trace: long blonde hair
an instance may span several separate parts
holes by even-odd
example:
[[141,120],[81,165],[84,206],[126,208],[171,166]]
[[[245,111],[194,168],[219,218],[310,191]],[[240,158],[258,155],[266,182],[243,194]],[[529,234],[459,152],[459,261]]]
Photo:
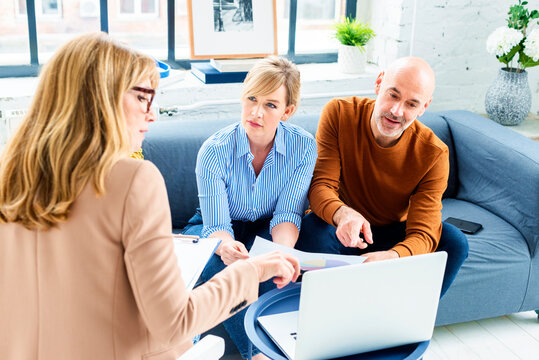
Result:
[[67,219],[70,207],[80,194],[85,185],[91,181],[96,194],[101,195],[105,190],[105,178],[116,161],[129,153],[130,147],[122,105],[124,93],[138,82],[149,78],[153,88],[157,87],[159,76],[152,58],[134,51],[103,33],[92,33],[75,38],[62,46],[43,69],[37,90],[30,107],[19,129],[13,136],[3,152],[0,165],[0,223],[15,222],[29,228],[47,229]]

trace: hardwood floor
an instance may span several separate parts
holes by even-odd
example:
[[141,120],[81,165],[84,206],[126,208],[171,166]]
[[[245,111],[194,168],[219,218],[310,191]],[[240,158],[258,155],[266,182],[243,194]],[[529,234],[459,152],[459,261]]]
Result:
[[[500,317],[450,325],[435,328],[432,341],[423,359],[426,360],[539,360],[539,322],[537,314],[533,311],[529,311]],[[222,357],[222,360],[241,360],[240,355]]]
[[537,315],[534,311],[529,311],[505,316],[439,327],[435,328],[432,340],[423,360],[453,360],[468,359],[509,360],[513,359],[534,360],[539,360],[539,323]]

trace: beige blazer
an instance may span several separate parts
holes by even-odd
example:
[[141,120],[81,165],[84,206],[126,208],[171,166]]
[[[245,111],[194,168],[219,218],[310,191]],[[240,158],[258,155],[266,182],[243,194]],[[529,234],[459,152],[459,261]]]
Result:
[[114,166],[106,181],[106,195],[96,196],[91,186],[87,186],[73,205],[67,221],[48,231],[28,230],[17,224],[0,224],[0,358],[6,360],[45,359],[174,359],[190,347],[192,337],[212,327],[256,300],[258,293],[258,275],[254,265],[242,260],[228,267],[210,281],[189,293],[185,289],[173,250],[169,205],[163,177],[151,162],[124,158]]

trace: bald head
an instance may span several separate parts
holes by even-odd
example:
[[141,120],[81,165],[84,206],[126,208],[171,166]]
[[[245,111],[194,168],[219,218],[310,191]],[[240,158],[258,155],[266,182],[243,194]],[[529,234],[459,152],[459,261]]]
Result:
[[433,70],[429,64],[423,59],[415,57],[404,57],[396,60],[390,64],[385,72],[384,78],[404,77],[409,81],[413,82],[413,84],[419,88],[423,88],[424,95],[431,98],[435,87],[435,75]]
[[415,119],[423,114],[431,102],[435,84],[435,76],[431,67],[423,59],[412,57],[406,57],[397,60],[390,64],[386,71],[379,74],[375,82],[375,90],[378,97],[375,104],[371,121],[371,127],[376,140],[381,146],[390,146],[395,143],[406,129],[412,124]]

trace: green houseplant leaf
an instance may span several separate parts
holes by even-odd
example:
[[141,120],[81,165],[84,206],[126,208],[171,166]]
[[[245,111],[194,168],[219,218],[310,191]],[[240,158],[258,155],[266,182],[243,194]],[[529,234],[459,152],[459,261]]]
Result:
[[507,65],[515,56],[521,49],[521,44],[514,46],[510,51],[509,53],[503,56],[497,57],[499,61]]
[[533,61],[533,59],[522,52],[520,52],[519,55],[519,62],[522,64],[523,68],[527,68],[539,65],[539,61]]
[[371,29],[369,24],[360,22],[359,20],[348,17],[341,22],[336,23],[334,26],[335,31],[334,36],[341,44],[349,46],[354,46],[358,47],[362,51],[364,51],[364,47],[368,42],[371,39],[375,36],[375,32]]

